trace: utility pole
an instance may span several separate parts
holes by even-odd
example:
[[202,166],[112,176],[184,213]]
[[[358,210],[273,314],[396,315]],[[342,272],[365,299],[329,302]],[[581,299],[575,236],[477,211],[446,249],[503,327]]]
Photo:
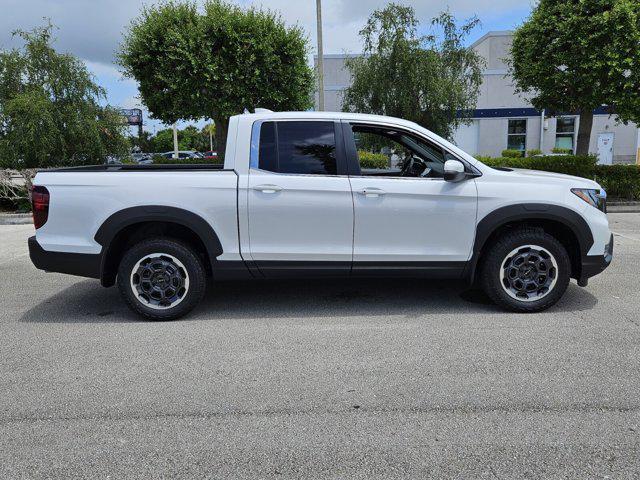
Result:
[[637,147],[636,160],[636,164],[640,165],[640,126],[638,126],[637,137]]
[[324,111],[325,107],[324,96],[324,82],[323,77],[324,73],[323,68],[323,50],[322,29],[321,0],[316,0],[317,12],[317,32],[318,54],[317,66],[318,70],[317,74],[318,76],[318,106],[319,111]]
[[174,160],[179,158],[178,149],[178,145],[177,126],[175,122],[173,125],[173,134],[174,152],[173,156]]

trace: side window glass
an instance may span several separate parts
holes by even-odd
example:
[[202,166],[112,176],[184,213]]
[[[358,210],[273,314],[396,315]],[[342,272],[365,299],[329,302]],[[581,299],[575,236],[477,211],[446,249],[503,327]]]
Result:
[[260,129],[259,158],[258,164],[260,169],[278,173],[333,175],[337,174],[335,135],[334,122],[309,122],[284,121],[282,122],[266,122],[262,124]]
[[278,146],[278,172],[283,173],[308,174],[337,175],[335,148],[335,134],[333,122],[310,122],[278,122],[277,126]]
[[359,125],[352,125],[357,153],[362,175],[379,176],[441,178],[444,173],[445,152],[438,146],[411,134],[382,127]]
[[277,152],[275,134],[275,122],[266,122],[262,124],[260,131],[260,141],[258,159],[259,157],[259,168],[268,171],[277,172]]

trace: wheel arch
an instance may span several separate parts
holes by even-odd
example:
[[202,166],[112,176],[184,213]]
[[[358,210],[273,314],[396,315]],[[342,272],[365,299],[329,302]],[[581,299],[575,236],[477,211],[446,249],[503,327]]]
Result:
[[524,203],[502,207],[488,214],[478,222],[472,255],[465,275],[472,284],[475,279],[476,270],[483,253],[493,240],[510,228],[522,226],[529,226],[542,228],[561,242],[569,254],[571,261],[573,278],[580,278],[582,264],[581,260],[587,253],[594,242],[593,235],[586,221],[576,212],[568,208],[556,205],[532,203]]
[[180,208],[165,206],[139,206],[123,209],[113,214],[105,220],[96,233],[94,239],[103,246],[100,273],[101,283],[105,286],[110,286],[114,284],[119,261],[126,248],[151,234],[168,236],[190,243],[203,257],[208,273],[212,271],[216,259],[223,251],[219,238],[211,225],[197,214]]

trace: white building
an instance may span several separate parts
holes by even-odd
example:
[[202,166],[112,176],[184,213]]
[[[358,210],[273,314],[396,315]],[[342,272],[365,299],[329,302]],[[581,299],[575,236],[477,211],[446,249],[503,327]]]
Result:
[[[570,115],[553,118],[545,118],[543,113],[534,109],[527,99],[515,93],[512,79],[509,75],[505,61],[509,54],[512,40],[512,31],[493,31],[486,34],[470,46],[485,58],[486,64],[478,101],[471,124],[460,128],[454,136],[455,143],[470,154],[497,157],[507,148],[526,150],[540,150],[550,154],[553,148],[569,148],[575,150],[580,116]],[[595,112],[589,151],[598,155],[600,163],[629,163],[640,162],[640,130],[636,124],[630,123],[626,125],[617,122],[615,116],[610,116],[601,109]],[[350,76],[344,62],[349,55],[324,55],[325,111],[340,111],[342,106],[342,93],[350,84]]]

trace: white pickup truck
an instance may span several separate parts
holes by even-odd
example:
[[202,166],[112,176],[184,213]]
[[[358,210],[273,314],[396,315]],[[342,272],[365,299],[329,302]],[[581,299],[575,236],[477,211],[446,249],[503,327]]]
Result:
[[236,116],[230,120],[224,165],[132,165],[83,167],[41,171],[36,175],[32,195],[36,235],[29,239],[30,258],[39,269],[100,279],[104,287],[117,284],[126,302],[136,312],[150,319],[173,319],[188,313],[203,297],[207,281],[256,278],[397,276],[459,279],[480,285],[494,302],[512,311],[538,312],[558,302],[573,277],[581,287],[610,264],[614,245],[606,214],[606,192],[596,183],[587,179],[549,173],[488,167],[452,144],[416,124],[396,118],[357,114],[299,112],[281,113],[263,112]]

